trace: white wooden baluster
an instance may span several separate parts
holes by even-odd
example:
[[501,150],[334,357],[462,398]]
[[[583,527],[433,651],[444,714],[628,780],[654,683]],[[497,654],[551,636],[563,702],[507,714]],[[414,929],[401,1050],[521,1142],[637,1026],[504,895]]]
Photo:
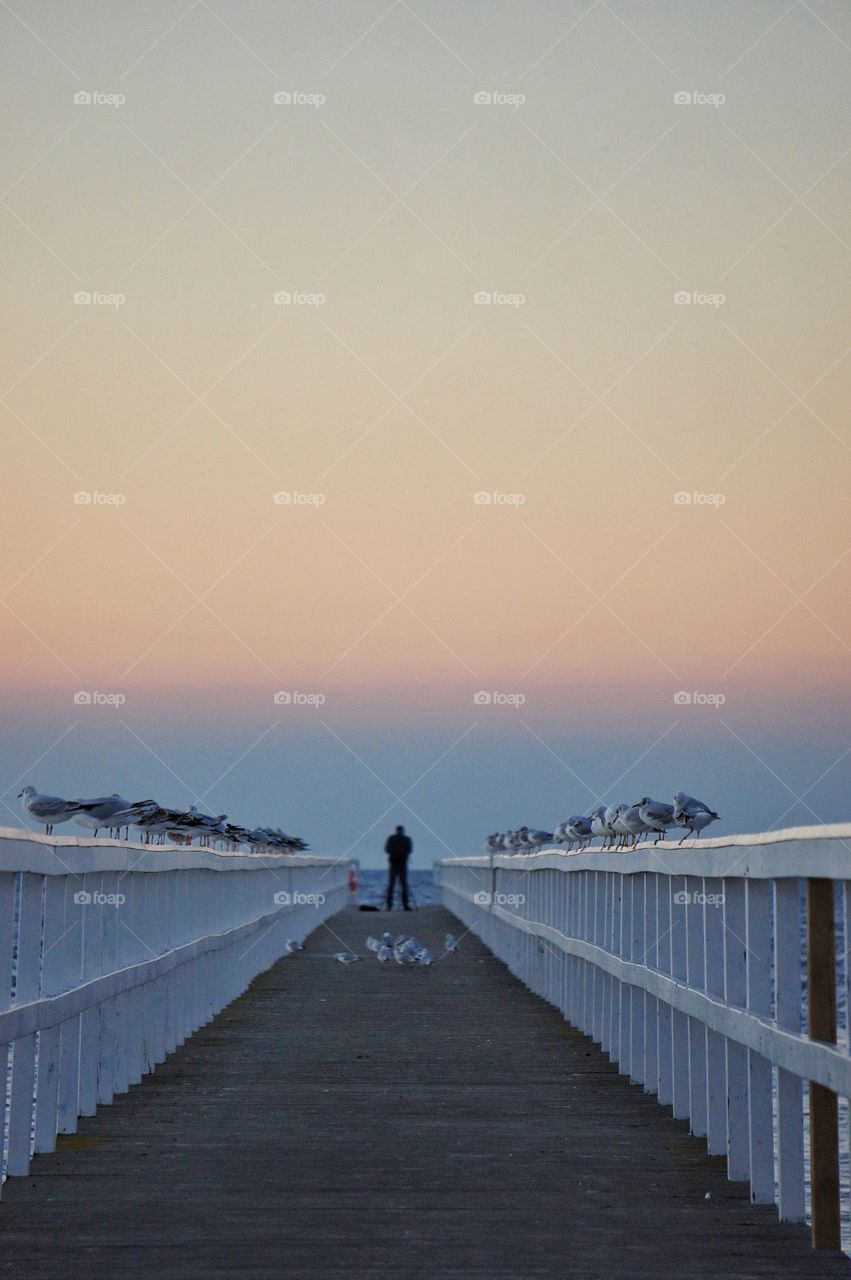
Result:
[[[36,1059],[36,1034],[32,1033],[15,1040],[12,1054],[7,1171],[8,1175],[23,1175],[28,1171],[31,1155]],[[43,922],[43,902],[44,876],[22,872],[20,876],[18,907],[19,911],[17,957],[15,973],[15,1005],[25,1004],[38,998],[40,979],[40,958]]]
[[[645,994],[637,987],[630,987],[630,1036],[631,1040],[630,1063],[630,1077],[637,1083],[645,1083]],[[633,963],[643,965],[645,950],[645,899],[648,877],[646,872],[630,877],[633,887],[630,948],[628,954]]]
[[[649,992],[644,992],[645,1055],[644,1070],[644,1088],[647,1093],[656,1094],[658,1085],[658,999]],[[657,904],[660,882],[667,880],[655,873],[647,873],[646,880],[644,954],[642,963],[650,968],[657,968],[658,919]]]
[[[83,936],[83,956],[82,977],[83,983],[100,975],[102,911],[94,905],[102,890],[102,873],[84,874],[82,881],[83,888],[75,895]],[[90,1116],[95,1114],[97,1102],[97,1077],[100,1054],[100,1016],[98,1008],[96,1004],[84,1010],[81,1015],[80,1038],[79,1115]]]
[[[8,1009],[12,1001],[13,963],[15,940],[15,926],[16,874],[12,872],[0,872],[0,1011]],[[0,1042],[0,1068],[3,1072],[2,1143],[0,1147],[0,1166],[4,1163],[8,1136],[6,1099],[6,1085],[12,1045],[7,1042]],[[0,1167],[0,1183],[5,1169]]]
[[[43,1029],[39,1034],[38,1051],[38,1085],[36,1103],[34,1151],[49,1152],[54,1149],[58,1122],[58,1103],[61,1027],[59,1023]],[[66,897],[69,887],[69,877],[65,875],[45,876],[44,929],[44,942],[42,962],[42,995],[46,997],[56,994],[65,988],[64,951]]]
[[[117,997],[112,997],[99,1003],[99,1048],[97,1068],[97,1103],[106,1104],[111,1103],[115,1090],[115,1043],[117,1027],[116,1018]],[[102,902],[89,906],[88,911],[97,914],[100,931],[101,949],[100,972],[107,975],[117,968],[117,908],[118,879],[117,872],[109,871],[102,874]]]
[[[666,1001],[659,999],[657,1011],[658,1035],[658,1060],[657,1091],[659,1102],[663,1104],[671,1104],[673,1100],[673,1061],[672,1008]],[[657,969],[669,975],[671,971],[672,925],[672,895],[673,877],[661,874],[658,878],[657,911]]]
[[[686,877],[685,892],[690,896],[686,913],[686,979],[688,986],[701,991],[705,989],[705,967],[704,944],[706,910],[719,910],[718,906],[708,903],[703,879],[698,877]],[[696,1018],[689,1016],[687,1020],[689,1071],[689,1105],[690,1131],[697,1136],[705,1136],[707,1129],[706,1027]]]
[[[748,1050],[742,1045],[727,1038],[726,1044],[727,1078],[727,1155],[728,1177],[733,1180],[750,1181],[749,1147]],[[745,1008],[747,999],[746,952],[746,919],[745,884],[743,880],[724,878],[724,940],[725,1000],[728,1005]]]
[[[778,1026],[800,1035],[802,1027],[801,964],[802,888],[800,879],[790,877],[774,880],[775,934],[775,1018]],[[783,1069],[777,1068],[779,1214],[783,1221],[803,1221],[805,1214],[805,1180],[803,1102],[803,1084],[801,1078]]]
[[[79,1093],[82,1014],[76,1014],[61,1024],[60,1033],[58,1108],[57,1124],[59,1133],[68,1134],[76,1132],[79,1113]],[[82,914],[74,896],[82,890],[83,876],[69,874],[66,878],[65,913],[65,928],[62,955],[63,985],[67,990],[81,983],[84,966],[84,934]]]
[[[671,1013],[671,1028],[673,1061],[672,1084],[672,1104],[674,1118],[688,1118],[690,1113],[690,1064],[688,1019],[686,1014],[674,1008]],[[691,901],[686,878],[679,876],[670,878],[671,898],[671,975],[683,984],[687,982],[688,961],[687,956],[687,918],[693,910],[700,911],[700,905]]]
[[[707,1144],[710,1154],[727,1155],[727,1075],[725,1038],[717,1031],[706,1028],[707,1132]],[[703,883],[707,901],[704,913],[704,954],[705,982],[707,994],[723,1001],[725,992],[724,959],[724,885],[722,880],[708,876]]]
[[[775,1194],[773,1136],[772,1067],[768,1060],[752,1050],[748,1050],[749,1148],[751,1199],[756,1203],[773,1203]],[[771,885],[768,880],[747,880],[746,885],[747,925],[747,1007],[750,1012],[768,1019],[771,1013]]]

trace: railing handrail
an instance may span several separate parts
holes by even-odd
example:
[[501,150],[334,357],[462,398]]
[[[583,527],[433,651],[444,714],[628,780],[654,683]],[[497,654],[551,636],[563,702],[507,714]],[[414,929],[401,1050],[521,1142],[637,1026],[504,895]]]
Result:
[[[818,876],[830,879],[851,879],[851,823],[843,823],[692,840],[678,846],[675,840],[641,844],[635,850],[615,851],[594,844],[582,850],[569,851],[553,846],[536,853],[501,853],[460,856],[435,860],[435,866],[463,865],[535,870],[602,870],[624,874],[655,872],[671,875],[765,879]],[[725,856],[724,850],[739,850],[733,865]],[[818,856],[818,865],[805,860],[815,852]]]
[[175,844],[147,845],[125,840],[87,836],[48,836],[20,829],[0,828],[0,872],[24,871],[42,875],[60,875],[118,871],[149,872],[202,869],[220,871],[234,871],[338,864],[339,858],[311,853],[286,854],[282,853],[247,854],[197,846],[180,846]]

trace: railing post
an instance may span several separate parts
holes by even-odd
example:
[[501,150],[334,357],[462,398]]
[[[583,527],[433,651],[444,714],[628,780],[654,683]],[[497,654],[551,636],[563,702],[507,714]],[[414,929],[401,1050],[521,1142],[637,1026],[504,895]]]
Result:
[[[775,1017],[778,1026],[799,1035],[802,1029],[801,974],[801,881],[796,877],[774,881]],[[805,1216],[805,1199],[803,1123],[803,1086],[800,1077],[779,1067],[777,1073],[777,1118],[779,1214],[782,1221],[803,1221]]]
[[[810,1101],[810,1159],[812,1242],[815,1248],[840,1249],[840,1220],[837,1097],[830,1089],[811,1081],[809,1085]],[[833,882],[823,878],[807,878],[807,930],[808,1028],[811,1039],[829,1043],[836,1043],[836,996]]]

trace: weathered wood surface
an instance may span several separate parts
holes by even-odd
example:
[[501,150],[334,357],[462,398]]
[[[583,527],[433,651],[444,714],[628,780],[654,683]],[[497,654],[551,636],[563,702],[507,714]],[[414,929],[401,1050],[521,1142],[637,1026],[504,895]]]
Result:
[[[280,962],[146,1080],[89,1120],[52,1155],[36,1157],[30,1177],[7,1182],[0,1205],[0,1276],[24,1280],[196,1280],[235,1278],[310,1280],[638,1280],[847,1277],[851,1268],[841,1254],[811,1251],[807,1230],[777,1224],[774,1208],[750,1205],[744,1187],[726,1182],[724,1170],[668,1111],[627,1081],[549,1006],[526,991],[473,936],[429,970],[381,966],[362,948],[366,934],[386,927],[390,917],[344,911],[315,932],[304,952]],[[440,954],[446,928],[459,929],[442,908],[429,908],[407,915],[393,914],[391,928],[411,928]],[[344,943],[369,958],[347,969],[331,959]]]

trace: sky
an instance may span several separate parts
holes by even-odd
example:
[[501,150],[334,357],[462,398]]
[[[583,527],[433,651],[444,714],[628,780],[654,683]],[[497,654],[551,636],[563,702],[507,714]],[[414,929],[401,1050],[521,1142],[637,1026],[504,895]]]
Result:
[[69,797],[117,792],[286,828],[322,852],[380,865],[384,837],[400,821],[412,832],[417,863],[480,850],[486,833],[525,824],[547,828],[598,803],[691,791],[718,809],[721,834],[851,818],[849,707],[851,288],[851,11],[838,0],[596,0],[332,0],[300,4],[253,0],[13,0],[0,11],[6,147],[0,166],[4,290],[0,374],[7,485],[0,516],[3,663],[0,825],[21,825],[16,795],[24,784]]

